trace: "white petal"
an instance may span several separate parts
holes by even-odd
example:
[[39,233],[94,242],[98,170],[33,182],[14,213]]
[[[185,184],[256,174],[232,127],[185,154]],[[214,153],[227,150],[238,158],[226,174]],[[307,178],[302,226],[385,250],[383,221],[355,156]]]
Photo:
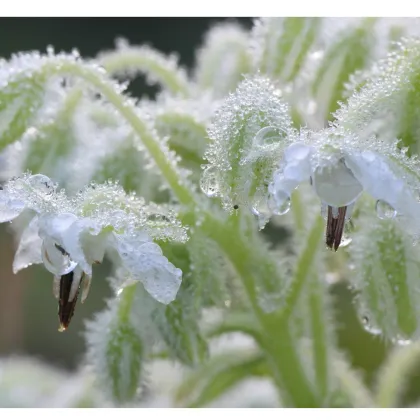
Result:
[[281,171],[279,171],[275,174],[273,183],[270,185],[269,190],[278,206],[282,206],[284,203],[290,196],[293,190],[301,183],[305,181],[309,181],[311,174],[311,155],[313,150],[312,148],[301,143],[295,143],[285,149],[283,167]]
[[25,202],[12,198],[8,195],[6,191],[0,189],[0,223],[11,221],[21,214],[25,207]]
[[68,255],[63,254],[56,246],[55,241],[50,238],[45,238],[43,241],[41,251],[42,259],[46,269],[56,276],[67,274],[75,269],[77,263],[71,260]]
[[392,163],[378,154],[371,151],[365,151],[358,153],[348,154],[345,158],[346,164],[352,171],[354,175],[360,182],[367,193],[377,200],[381,200],[387,203],[399,213],[409,217],[414,222],[419,220],[420,210],[420,205],[409,189],[403,177],[397,175],[392,168]]
[[13,263],[13,271],[15,274],[21,270],[33,264],[38,264],[42,263],[41,249],[42,245],[42,240],[38,234],[38,218],[34,217],[29,224],[22,233],[17,251],[16,252]]
[[68,300],[69,302],[73,301],[76,295],[83,277],[83,273],[82,269],[78,266],[77,265],[73,271],[73,280],[72,282]]
[[98,261],[102,261],[105,251],[108,233],[105,232],[101,233],[101,228],[94,220],[87,218],[78,219],[74,214],[68,213],[64,213],[59,215],[46,217],[42,218],[42,225],[40,228],[44,237],[49,237],[62,247],[70,256],[71,260],[75,261],[88,276],[92,276],[92,263]]
[[73,260],[77,262],[88,276],[92,276],[92,262],[101,262],[104,256],[108,233],[100,234],[101,230],[98,224],[93,219],[84,218],[77,221],[71,225],[71,227],[62,233],[61,241],[63,246],[70,255]]
[[60,292],[61,276],[59,276],[55,275],[53,279],[53,293],[54,297],[58,300],[60,297]]
[[182,271],[169,262],[167,258],[163,256],[159,247],[155,244],[150,243],[144,243],[141,239],[136,241],[136,238],[119,236],[117,242],[117,248],[124,266],[130,273],[133,279],[142,282],[146,290],[153,298],[162,303],[167,304],[174,300],[181,284]]
[[362,186],[342,160],[339,160],[338,162],[330,166],[321,166],[315,169],[313,176],[313,183],[315,191],[322,201],[333,207],[340,207],[347,206],[355,201],[359,197],[363,190]]
[[82,285],[81,283],[82,290],[81,299],[81,303],[84,303],[88,295],[90,289],[91,283],[92,278],[85,273],[84,272],[82,279]]
[[72,224],[78,219],[77,216],[71,213],[64,213],[56,215],[56,214],[40,216],[39,221],[39,233],[42,238],[51,238],[60,244],[63,233],[67,231]]

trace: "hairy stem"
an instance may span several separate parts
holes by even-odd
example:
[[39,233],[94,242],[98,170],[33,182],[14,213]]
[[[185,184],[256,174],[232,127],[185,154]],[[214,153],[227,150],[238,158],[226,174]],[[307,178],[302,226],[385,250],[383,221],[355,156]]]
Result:
[[139,72],[152,75],[161,84],[173,94],[179,94],[183,96],[188,96],[188,85],[186,80],[176,68],[174,63],[169,60],[162,54],[149,48],[141,47],[126,47],[119,50],[103,54],[98,58],[101,64],[110,74],[118,74],[124,72]]
[[287,296],[282,315],[285,319],[291,314],[299,298],[301,291],[309,276],[318,251],[320,241],[323,235],[324,227],[324,222],[321,216],[317,215],[309,235],[304,249],[296,265],[297,269],[287,292]]

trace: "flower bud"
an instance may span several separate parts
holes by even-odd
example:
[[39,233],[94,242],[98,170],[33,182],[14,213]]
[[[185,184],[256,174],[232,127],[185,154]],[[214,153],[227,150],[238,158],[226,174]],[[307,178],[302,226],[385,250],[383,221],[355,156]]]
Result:
[[201,182],[201,188],[206,195],[221,197],[224,208],[230,212],[243,206],[252,210],[258,216],[266,213],[269,202],[267,188],[281,156],[287,139],[292,132],[292,123],[288,111],[288,107],[281,98],[281,92],[272,85],[269,80],[260,76],[244,80],[236,91],[227,98],[217,112],[209,131],[210,144],[205,154],[209,164],[203,172]]
[[389,340],[395,341],[408,340],[418,337],[420,332],[420,290],[418,286],[418,281],[420,274],[420,267],[417,261],[418,247],[413,245],[406,233],[391,219],[379,219],[374,221],[369,218],[361,227],[351,247],[354,267],[350,281],[357,291],[358,312],[365,329],[374,334],[379,334]]

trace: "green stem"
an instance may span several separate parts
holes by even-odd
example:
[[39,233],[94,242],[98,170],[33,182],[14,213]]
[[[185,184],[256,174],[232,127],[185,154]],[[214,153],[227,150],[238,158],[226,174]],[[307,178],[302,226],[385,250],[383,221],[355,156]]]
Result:
[[313,279],[309,283],[310,292],[309,295],[309,309],[311,318],[310,321],[311,329],[313,354],[316,380],[318,393],[325,402],[328,394],[328,374],[329,370],[328,361],[328,341],[326,323],[324,311],[324,303],[325,293],[319,281],[318,276],[314,275]]
[[305,215],[300,194],[300,191],[296,190],[292,192],[291,199],[291,208],[293,213],[294,223],[298,231],[300,232],[304,231],[305,225]]
[[272,278],[276,273],[276,266],[267,254],[258,254],[258,250],[253,247],[252,243],[247,242],[242,236],[240,231],[229,229],[230,225],[221,223],[211,218],[206,218],[202,225],[202,230],[215,240],[228,257],[236,269],[242,281],[256,316],[262,328],[264,337],[263,339],[264,347],[274,378],[283,398],[286,391],[287,395],[287,403],[292,406],[299,407],[316,407],[317,403],[309,382],[302,367],[290,334],[290,328],[287,321],[283,322],[276,314],[264,312],[258,302],[256,291],[255,282],[262,278]]
[[174,162],[170,161],[169,150],[162,144],[156,140],[146,125],[137,115],[134,107],[129,104],[125,98],[120,95],[109,81],[92,69],[72,62],[64,62],[60,68],[60,72],[64,73],[68,72],[79,77],[88,82],[99,90],[106,98],[119,112],[132,127],[141,140],[144,145],[160,170],[164,178],[168,183],[180,202],[185,205],[189,205],[194,203],[195,199],[193,195],[185,184],[181,182],[180,176]]
[[130,70],[134,70],[140,73],[152,74],[155,78],[173,94],[179,94],[186,97],[189,90],[186,78],[176,69],[175,64],[170,62],[165,56],[158,52],[148,48],[128,47],[121,50],[104,54],[100,58],[100,64],[111,74],[116,74]]
[[283,312],[281,317],[288,318],[292,312],[299,298],[301,291],[309,276],[319,248],[319,244],[324,231],[324,221],[320,215],[317,215],[307,240],[305,247],[296,264],[296,269],[294,277],[289,287],[289,289],[286,293],[286,300]]

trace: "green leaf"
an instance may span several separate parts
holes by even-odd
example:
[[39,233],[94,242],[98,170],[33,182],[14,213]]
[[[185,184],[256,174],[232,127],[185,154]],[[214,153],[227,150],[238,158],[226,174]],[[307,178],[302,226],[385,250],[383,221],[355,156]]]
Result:
[[118,324],[111,329],[109,333],[109,339],[106,351],[108,375],[111,380],[113,393],[114,398],[121,403],[131,401],[135,396],[139,385],[140,375],[142,368],[143,344],[133,328],[130,325]]
[[193,289],[182,285],[175,301],[166,306],[160,305],[152,312],[152,319],[167,347],[169,355],[173,358],[188,366],[193,366],[203,362],[208,357],[208,348],[206,340],[202,336],[199,327],[198,322],[199,313],[193,305]]
[[0,150],[12,143],[20,139],[27,129],[30,127],[33,116],[41,104],[42,100],[42,91],[38,85],[34,84],[31,89],[25,89],[19,93],[15,99],[7,103],[5,108],[0,115],[1,123],[0,123],[3,129],[0,133]]
[[178,360],[182,363],[191,366],[202,362],[207,358],[208,354],[207,342],[202,335],[199,327],[200,313],[203,301],[203,297],[199,289],[198,281],[202,279],[194,279],[194,270],[190,270],[191,262],[188,246],[188,242],[185,244],[178,244],[166,242],[162,242],[161,247],[167,258],[177,267],[183,271],[183,280],[175,301],[167,305],[157,304],[151,315],[152,320],[159,332],[161,337],[166,345],[170,357]]
[[88,350],[87,361],[93,368],[98,385],[108,396],[118,404],[127,404],[134,401],[138,396],[139,390],[143,381],[145,357],[148,352],[148,343],[144,341],[143,335],[145,330],[143,325],[138,323],[135,315],[136,297],[136,291],[141,285],[134,284],[125,288],[116,299],[110,301],[106,310],[101,313],[92,321],[87,324],[86,338],[88,343]]
[[251,36],[251,44],[253,48],[255,63],[255,68],[275,79],[285,82],[293,81],[301,69],[308,53],[317,38],[321,25],[321,19],[314,17],[309,18],[295,17],[289,17],[285,18],[263,18],[255,21],[254,27]]
[[317,113],[322,121],[327,121],[339,106],[340,101],[344,101],[344,96],[346,89],[346,85],[350,80],[350,76],[358,70],[364,69],[369,62],[374,44],[373,31],[374,19],[369,18],[364,20],[360,26],[356,27],[352,30],[345,29],[337,35],[333,42],[326,51],[325,56],[316,72],[312,85],[312,95],[317,104]]
[[386,58],[375,64],[367,74],[361,87],[355,91],[346,104],[343,104],[336,114],[335,126],[360,133],[366,138],[371,134],[375,134],[381,140],[385,142],[392,141],[396,138],[401,138],[403,146],[409,147],[413,153],[417,152],[418,147],[415,141],[419,129],[416,120],[417,111],[420,67],[420,40],[407,38],[399,42]]

